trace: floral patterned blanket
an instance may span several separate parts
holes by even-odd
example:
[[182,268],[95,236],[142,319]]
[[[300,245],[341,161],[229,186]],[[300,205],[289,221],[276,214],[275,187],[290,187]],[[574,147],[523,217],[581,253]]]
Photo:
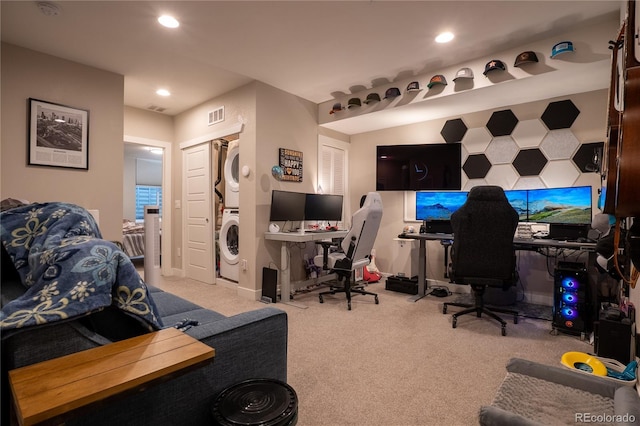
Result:
[[0,312],[0,331],[4,332],[25,327],[72,319],[99,311],[112,305],[141,321],[150,331],[161,328],[162,324],[155,305],[150,297],[146,286],[128,256],[113,243],[103,239],[93,217],[84,209],[70,203],[54,203],[30,204],[2,212],[0,216],[1,241],[10,256],[27,290],[24,295],[6,304]]

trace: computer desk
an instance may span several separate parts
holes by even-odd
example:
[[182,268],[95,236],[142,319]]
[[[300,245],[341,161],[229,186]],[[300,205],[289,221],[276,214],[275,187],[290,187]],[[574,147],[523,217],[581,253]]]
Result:
[[[398,238],[415,240],[419,241],[418,287],[418,294],[409,298],[409,300],[414,302],[426,296],[426,241],[441,241],[445,246],[453,243],[454,236],[452,234],[436,233],[431,234],[427,233],[401,233]],[[596,243],[590,242],[563,241],[548,239],[525,239],[516,237],[513,242],[515,250],[536,250],[539,248],[559,248],[570,249],[588,252],[595,252]]]
[[337,238],[343,238],[348,234],[348,230],[341,230],[337,231],[309,232],[265,232],[265,240],[281,241],[280,264],[280,278],[281,300],[283,303],[302,308],[306,308],[306,306],[294,302],[290,300],[291,291],[290,268],[288,257],[288,251],[287,244],[292,243],[309,242]]

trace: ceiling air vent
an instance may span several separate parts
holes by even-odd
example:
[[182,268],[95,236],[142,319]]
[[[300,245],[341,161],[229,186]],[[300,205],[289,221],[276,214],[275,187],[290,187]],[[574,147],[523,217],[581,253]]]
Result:
[[208,124],[209,126],[224,121],[224,105],[213,110],[208,112]]
[[167,109],[164,107],[153,105],[149,105],[147,109],[152,111],[159,112],[163,112]]

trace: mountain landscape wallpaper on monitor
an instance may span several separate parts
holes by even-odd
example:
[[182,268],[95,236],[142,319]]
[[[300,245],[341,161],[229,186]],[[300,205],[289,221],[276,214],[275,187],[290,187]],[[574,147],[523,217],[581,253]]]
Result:
[[435,191],[433,192],[416,192],[416,220],[449,220],[452,213],[463,205],[466,200],[468,192],[453,191],[449,192],[445,191]]
[[528,219],[528,203],[527,190],[504,190],[505,194],[509,202],[514,209],[518,214],[520,222],[526,222]]
[[550,188],[531,190],[528,191],[528,218],[529,222],[548,223],[575,224],[591,224],[592,218],[592,191],[590,186],[583,186],[579,187]]

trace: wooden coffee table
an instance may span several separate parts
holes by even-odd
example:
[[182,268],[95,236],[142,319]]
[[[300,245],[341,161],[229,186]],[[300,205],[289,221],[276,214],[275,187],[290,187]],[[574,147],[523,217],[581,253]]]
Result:
[[174,328],[167,328],[162,330],[13,370],[9,372],[9,377],[17,420],[21,426],[52,422],[59,423],[79,411],[103,403],[109,398],[125,395],[154,383],[167,380],[200,365],[213,361],[216,350]]

